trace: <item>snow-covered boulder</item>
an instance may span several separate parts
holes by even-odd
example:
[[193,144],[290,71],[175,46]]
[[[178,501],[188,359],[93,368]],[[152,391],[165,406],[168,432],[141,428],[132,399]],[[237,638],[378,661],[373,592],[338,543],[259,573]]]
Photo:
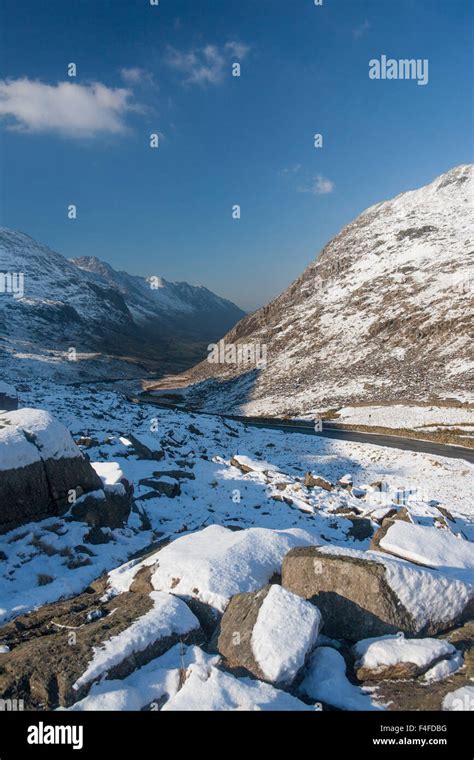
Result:
[[317,605],[323,617],[325,634],[335,638],[343,638],[353,641],[400,632],[414,636],[434,635],[462,623],[472,612],[474,596],[474,585],[428,568],[423,568],[400,559],[376,552],[365,552],[328,546],[295,548],[284,558],[281,585]]
[[165,454],[161,447],[160,439],[151,434],[140,433],[140,435],[136,434],[129,434],[127,437],[133,446],[139,459],[160,461],[164,458]]
[[236,531],[217,525],[212,525],[204,529],[177,539],[139,563],[129,563],[111,572],[109,578],[111,588],[117,591],[128,590],[143,567],[149,567],[151,588],[167,591],[182,597],[187,601],[209,631],[214,627],[230,600],[235,594],[254,591],[268,584],[274,575],[280,573],[283,558],[292,547],[314,544],[314,538],[306,531],[295,528],[280,530],[253,528]]
[[407,639],[401,636],[388,636],[362,640],[354,646],[353,651],[356,659],[355,666],[357,678],[361,681],[377,681],[387,679],[396,680],[416,677],[424,673],[437,663],[445,660],[456,654],[456,648],[446,640],[429,638],[419,639]]
[[18,396],[15,388],[11,385],[5,382],[0,380],[0,412],[18,410]]
[[[381,526],[373,536],[370,544],[369,549],[373,551],[384,551],[381,547],[380,543],[392,525],[397,521],[403,521],[410,524],[413,522],[410,514],[406,507],[403,507],[397,511],[390,508],[386,508],[387,512],[380,522]],[[371,518],[374,519],[373,513],[370,514]]]
[[68,430],[49,413],[42,410],[26,408],[0,414],[0,534],[22,524],[52,516],[63,514],[69,509],[72,499],[79,497],[83,494],[101,489],[102,481],[74,442]]
[[314,648],[321,624],[321,615],[315,606],[277,585],[269,585],[256,592],[238,594],[232,598],[221,620],[218,641],[218,649],[232,667],[243,667],[258,678],[277,684],[288,685],[292,683],[305,663],[308,653]]

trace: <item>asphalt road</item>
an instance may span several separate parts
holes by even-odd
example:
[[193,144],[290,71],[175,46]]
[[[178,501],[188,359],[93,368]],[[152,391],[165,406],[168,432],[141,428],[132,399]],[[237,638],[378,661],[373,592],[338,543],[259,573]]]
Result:
[[362,443],[366,443],[399,449],[459,459],[463,459],[474,464],[474,449],[428,441],[391,435],[362,432],[337,428],[332,428],[324,426],[322,432],[315,432],[313,425],[295,424],[289,424],[284,421],[276,421],[271,423],[267,420],[262,422],[248,421],[244,418],[232,418],[257,428],[274,429],[342,440]]
[[[444,444],[432,441],[412,438],[405,438],[400,436],[363,432],[330,427],[323,422],[323,428],[322,432],[316,432],[312,423],[296,422],[274,418],[265,418],[259,419],[233,415],[214,414],[210,416],[218,416],[230,421],[234,421],[254,427],[318,436],[353,442],[366,443],[408,451],[424,453],[458,459],[462,459],[474,464],[474,449],[453,445]],[[173,404],[163,404],[147,398],[139,399],[128,397],[130,401],[141,403],[149,403],[153,405],[199,413],[198,410],[185,409],[184,407]]]

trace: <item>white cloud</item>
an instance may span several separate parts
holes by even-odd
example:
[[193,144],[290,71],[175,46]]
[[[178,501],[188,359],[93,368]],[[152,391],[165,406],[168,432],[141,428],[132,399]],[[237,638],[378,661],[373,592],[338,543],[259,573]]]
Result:
[[109,88],[102,83],[80,84],[65,82],[52,85],[24,78],[15,80],[0,80],[0,116],[13,120],[10,127],[27,132],[57,132],[70,137],[89,137],[101,133],[119,134],[127,130],[124,118],[127,112],[141,110],[130,102],[133,93],[128,89],[118,88]]
[[356,39],[360,38],[364,33],[370,29],[370,25],[367,19],[363,22],[363,23],[356,27],[352,30],[353,37]]
[[153,74],[142,68],[138,67],[125,67],[120,70],[120,74],[123,80],[126,84],[131,86],[144,85],[149,85],[154,84]]
[[310,184],[304,187],[299,188],[300,192],[310,193],[316,195],[323,195],[332,193],[335,188],[335,183],[331,180],[321,175],[317,175],[311,182]]
[[182,73],[186,84],[196,84],[200,85],[221,83],[225,75],[226,66],[231,64],[236,59],[242,60],[249,51],[249,47],[239,42],[231,41],[222,46],[216,45],[208,45],[185,52],[169,47],[166,56],[166,61],[170,67]]

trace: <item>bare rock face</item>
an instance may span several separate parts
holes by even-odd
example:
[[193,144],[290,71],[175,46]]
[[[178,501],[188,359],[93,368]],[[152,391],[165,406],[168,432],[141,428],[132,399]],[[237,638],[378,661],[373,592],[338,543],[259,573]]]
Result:
[[18,396],[16,391],[14,387],[9,384],[4,382],[0,380],[0,412],[5,411],[12,411],[18,409]]
[[225,657],[228,665],[233,668],[242,668],[256,677],[269,682],[288,685],[293,682],[304,665],[307,656],[314,646],[319,632],[321,617],[318,610],[312,605],[278,585],[268,585],[258,591],[234,595],[231,600],[221,620],[218,631],[217,644],[218,651]]
[[87,459],[81,453],[66,428],[45,411],[34,409],[23,409],[0,414],[0,533],[6,532],[24,523],[64,514],[70,507],[69,495],[73,490],[77,496],[102,488],[102,482]]
[[284,559],[282,570],[282,586],[314,603],[321,611],[324,622],[324,633],[330,637],[352,641],[402,632],[412,636],[435,635],[467,619],[472,612],[473,587],[462,582],[406,562],[361,551],[311,547],[297,547],[289,552]]
[[54,709],[60,706],[66,707],[85,696],[94,682],[100,678],[123,678],[181,641],[188,643],[202,643],[202,637],[197,619],[182,601],[169,594],[154,591],[150,594],[126,592],[103,603],[103,588],[93,593],[84,593],[71,600],[47,605],[0,628],[0,641],[10,647],[11,651],[0,656],[0,693],[3,698],[23,699],[26,709]]

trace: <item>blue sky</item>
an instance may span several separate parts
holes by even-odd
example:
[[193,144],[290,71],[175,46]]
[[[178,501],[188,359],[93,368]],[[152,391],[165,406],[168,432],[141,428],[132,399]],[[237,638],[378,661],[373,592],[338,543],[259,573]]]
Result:
[[[341,228],[371,204],[426,183],[453,166],[472,161],[472,6],[469,0],[324,0],[321,8],[309,0],[163,0],[155,7],[146,0],[21,0],[1,0],[0,102],[1,224],[26,232],[67,256],[95,255],[126,271],[204,284],[248,310],[263,304],[286,287]],[[369,80],[368,61],[381,57],[429,59],[429,82]],[[149,148],[149,134],[160,133],[160,148]],[[67,219],[68,204],[77,204],[78,219]],[[314,149],[313,134],[323,133],[323,149]],[[241,62],[241,78],[230,76],[233,62]],[[241,204],[241,220],[232,219],[232,205]],[[69,62],[77,64],[77,77],[66,76]]]

